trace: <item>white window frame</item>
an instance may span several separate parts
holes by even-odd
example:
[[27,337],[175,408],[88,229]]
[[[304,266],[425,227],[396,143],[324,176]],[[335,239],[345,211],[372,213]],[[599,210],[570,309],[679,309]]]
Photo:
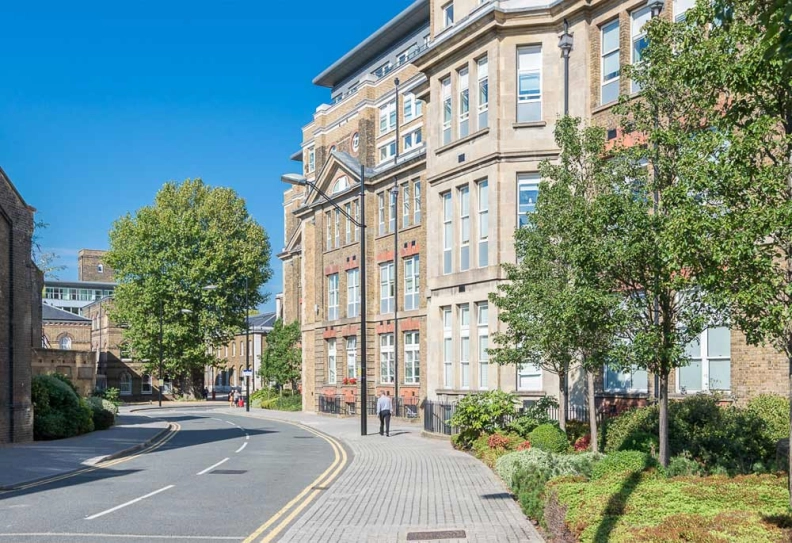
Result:
[[380,334],[380,384],[393,384],[395,380],[394,351],[394,333]]
[[543,389],[542,382],[542,368],[531,363],[518,364],[517,377],[517,387],[519,391],[540,391]]
[[346,352],[347,356],[346,373],[346,378],[357,378],[357,373],[356,369],[357,363],[357,336],[350,336],[346,338]]
[[616,370],[608,366],[604,366],[603,371],[603,388],[605,392],[626,393],[648,393],[648,372],[635,366],[628,369],[624,369]]
[[442,145],[448,145],[452,140],[451,128],[453,113],[453,108],[451,92],[451,80],[450,76],[441,80],[441,88],[442,106],[441,110],[442,120]]
[[[529,192],[535,188],[536,196],[537,201],[538,199],[539,184],[541,179],[539,173],[524,173],[522,174],[518,174],[517,193],[517,228],[525,226],[525,222],[521,224],[521,220],[525,218],[526,213],[520,208],[531,206],[535,209],[536,203],[528,204],[521,204],[520,199],[522,188]],[[532,208],[529,212],[533,212]]]
[[328,384],[332,385],[337,384],[337,360],[336,339],[332,338],[327,340],[327,354],[328,376]]
[[443,29],[448,28],[454,24],[454,2],[452,1],[442,6],[441,10],[442,10]]
[[[352,241],[352,224],[349,218],[345,216],[345,243],[349,245]],[[345,204],[345,211],[348,216],[352,216],[352,202]]]
[[379,146],[378,150],[379,164],[385,163],[389,160],[393,159],[396,155],[397,149],[397,143],[395,139],[393,139]]
[[354,268],[347,271],[347,318],[359,317],[360,312],[360,272],[359,268]]
[[410,207],[412,203],[411,197],[410,186],[410,182],[406,182],[401,184],[402,204],[402,228],[407,228],[410,224],[411,214]]
[[453,273],[453,209],[452,191],[447,191],[441,195],[442,200],[443,212],[443,275],[447,275]]
[[143,374],[141,382],[141,395],[151,395],[153,392],[153,381],[152,376],[148,374]]
[[420,303],[420,259],[419,255],[415,255],[404,260],[404,311],[419,309]]
[[477,109],[478,117],[478,131],[488,127],[489,88],[488,73],[488,57],[485,56],[477,60],[478,97]]
[[402,124],[405,124],[422,116],[422,101],[416,98],[413,93],[405,93],[403,96],[403,115]]
[[378,202],[378,223],[379,227],[378,229],[379,235],[383,235],[386,233],[385,210],[385,192],[383,191],[377,194]]
[[684,20],[686,16],[686,12],[691,9],[695,6],[695,0],[673,0],[673,13],[675,22],[679,22]]
[[[620,83],[620,69],[616,76],[606,80],[605,67],[606,58],[616,56],[617,60],[617,64],[620,64],[620,35],[619,20],[617,19],[603,25],[600,30],[601,51],[600,66],[601,77],[600,86],[600,105],[603,105],[615,102],[618,98],[620,93],[619,89]],[[605,36],[606,32],[610,31],[614,28],[616,29],[617,41],[617,47],[605,50]],[[611,85],[615,85],[616,89],[616,93],[615,98],[605,101],[605,88]]]
[[404,333],[405,370],[405,384],[420,384],[420,335],[418,331],[410,331]]
[[469,135],[470,131],[469,121],[470,113],[469,68],[466,66],[457,71],[458,89],[458,96],[459,100],[458,105],[458,138],[463,138]]
[[333,243],[332,220],[332,215],[330,211],[325,213],[326,233],[326,250],[329,251],[333,249]]
[[336,208],[334,217],[335,235],[335,248],[339,248],[341,246],[340,239],[340,234],[341,230],[340,221],[341,213]]
[[315,170],[315,148],[312,146],[308,148],[308,173],[313,173]]
[[409,151],[418,147],[423,143],[422,134],[422,127],[419,127],[406,134],[403,138],[403,148],[404,152]]
[[380,263],[380,314],[389,314],[394,312],[395,304],[395,290],[394,261]]
[[[651,11],[649,6],[634,10],[630,15],[631,29],[631,47],[630,51],[631,59],[631,64],[635,65],[640,62],[640,58],[636,58],[636,43],[641,42],[646,39],[646,33],[644,29],[645,24],[651,19]],[[631,92],[635,93],[640,91],[641,89],[637,82],[633,80],[631,83]],[[646,47],[645,43],[641,51]]]
[[480,302],[476,304],[477,332],[478,362],[479,366],[478,383],[478,388],[484,390],[488,389],[489,365],[489,357],[487,350],[489,343],[489,335],[488,302]]
[[489,237],[489,200],[488,179],[484,179],[477,182],[478,224],[478,246],[477,250],[478,256],[478,268],[488,267],[489,263],[488,239]]
[[337,273],[327,275],[328,279],[328,320],[332,321],[339,319],[339,274]]
[[387,134],[396,128],[396,100],[394,99],[381,106],[380,105],[379,130],[379,135]]
[[120,395],[125,396],[132,395],[133,381],[132,374],[128,371],[124,370],[119,375],[119,390]]
[[460,361],[460,388],[465,390],[470,389],[470,304],[459,304],[458,309],[460,328],[460,347],[459,351]]
[[[693,363],[699,362],[701,373],[701,386],[699,389],[684,387],[684,393],[708,392],[714,391],[727,392],[731,391],[732,356],[731,355],[731,332],[727,326],[719,326],[706,329],[699,337],[697,342],[698,344],[697,356],[691,357]],[[724,329],[729,330],[729,356],[709,355],[709,331]],[[729,388],[719,388],[711,386],[711,362],[728,362],[729,366],[730,384]],[[683,393],[682,381],[683,375],[691,366],[676,369],[676,392]],[[686,346],[689,350],[690,345]]]
[[471,229],[470,206],[470,192],[469,185],[464,185],[458,188],[459,194],[459,208],[460,220],[459,224],[460,246],[460,251],[459,272],[470,270],[470,253]]
[[389,206],[388,204],[388,232],[392,233],[395,231],[397,223],[397,204],[398,194],[391,190],[387,190]]
[[414,182],[413,187],[413,197],[414,201],[413,210],[413,221],[416,225],[421,223],[422,216],[421,215],[421,183],[420,178]]
[[443,378],[444,388],[449,389],[453,389],[454,385],[453,364],[453,345],[452,310],[451,306],[441,307],[441,316],[443,328]]
[[355,153],[359,150],[359,138],[360,140],[359,132],[355,132],[352,137],[352,148]]
[[[541,121],[543,117],[542,96],[543,73],[542,72],[542,49],[541,45],[533,45],[529,46],[521,46],[517,48],[518,65],[517,70],[517,123]],[[538,75],[538,94],[532,94],[527,91],[522,93],[521,78]],[[538,104],[538,115],[532,117],[526,113],[521,113],[521,110],[528,110],[527,107],[520,108],[527,105]]]

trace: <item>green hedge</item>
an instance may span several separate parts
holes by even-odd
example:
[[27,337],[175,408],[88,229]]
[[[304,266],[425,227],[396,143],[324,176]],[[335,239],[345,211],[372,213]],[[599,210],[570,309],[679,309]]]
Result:
[[569,444],[566,433],[556,425],[548,423],[540,425],[533,430],[529,435],[529,440],[533,447],[550,452],[559,453],[566,452],[569,448]]
[[114,425],[115,421],[115,415],[117,411],[117,407],[110,401],[97,397],[92,397],[88,399],[88,401],[92,408],[92,416],[95,430],[102,430],[107,429]]
[[94,430],[93,409],[85,399],[79,398],[70,382],[64,376],[50,375],[38,375],[33,378],[31,385],[32,400],[34,405],[34,438],[38,440],[45,440],[65,438],[89,432]]
[[535,467],[548,474],[548,479],[565,475],[581,475],[587,477],[591,476],[594,465],[602,459],[603,455],[597,453],[589,452],[578,454],[556,454],[533,448],[526,451],[513,452],[499,458],[495,465],[495,471],[510,489],[514,484],[513,480],[516,473],[530,467]]

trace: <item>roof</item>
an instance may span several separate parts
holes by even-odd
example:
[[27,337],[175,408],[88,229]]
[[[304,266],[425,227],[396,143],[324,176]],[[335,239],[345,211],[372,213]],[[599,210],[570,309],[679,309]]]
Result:
[[274,311],[269,313],[264,313],[248,317],[248,322],[251,329],[263,329],[267,331],[271,330],[276,320],[276,314]]
[[16,187],[10,179],[3,170],[4,169],[0,168],[0,179],[6,182],[7,184],[17,197],[22,205],[30,209],[30,206],[26,203],[24,199]]
[[69,287],[82,288],[105,289],[111,289],[116,287],[118,283],[112,282],[80,281],[76,280],[74,281],[45,280],[44,284],[48,287]]
[[83,323],[91,323],[90,319],[72,313],[68,311],[65,311],[47,304],[42,303],[42,321],[53,321]]
[[430,16],[430,6],[429,0],[417,0],[399,14],[314,78],[313,83],[320,86],[331,88],[348,78],[373,61],[391,48],[393,44],[406,37],[411,32],[428,23]]
[[[359,174],[361,169],[361,164],[359,160],[346,152],[335,150],[330,153],[337,159],[356,176],[359,178]],[[367,178],[374,174],[374,170],[366,166],[364,174]]]

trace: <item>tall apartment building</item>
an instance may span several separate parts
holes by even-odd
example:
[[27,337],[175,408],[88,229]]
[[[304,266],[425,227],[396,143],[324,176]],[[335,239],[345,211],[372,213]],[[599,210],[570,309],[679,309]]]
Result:
[[[420,265],[417,309],[407,311],[402,294],[410,289],[399,280],[399,383],[407,380],[404,332],[414,325],[419,335],[420,384],[415,392],[421,398],[453,400],[472,391],[500,388],[528,400],[558,391],[557,377],[531,365],[501,367],[489,364],[487,352],[493,334],[502,329],[496,307],[486,299],[505,278],[501,264],[515,262],[514,233],[534,208],[538,195],[540,162],[559,157],[554,138],[555,121],[565,112],[606,127],[611,140],[620,135],[612,109],[620,95],[638,92],[633,83],[620,75],[622,66],[638,60],[647,43],[642,28],[652,15],[645,0],[453,0],[419,0],[317,77],[314,82],[331,88],[331,104],[318,106],[313,121],[303,129],[303,150],[292,158],[302,161],[304,175],[355,214],[360,164],[366,165],[367,267],[367,289],[370,308],[369,380],[379,386],[390,384],[392,308],[389,262],[393,262],[393,230],[399,227],[400,279],[414,240]],[[352,402],[352,391],[335,386],[346,367],[352,376],[357,347],[344,339],[356,337],[358,320],[348,302],[359,279],[348,272],[357,269],[357,232],[314,191],[295,186],[284,193],[287,246],[281,255],[284,263],[284,318],[301,321],[303,332],[305,410],[316,409],[317,395],[343,393]],[[673,394],[725,389],[742,400],[762,392],[786,393],[784,357],[775,352],[746,346],[741,333],[721,327],[705,331],[698,342],[687,347],[693,363],[672,375]],[[598,379],[598,396],[606,402],[641,402],[655,393],[652,376],[641,370],[619,372],[604,368]],[[401,199],[395,213],[388,191],[395,181],[413,188],[420,182],[420,219],[402,224]],[[660,16],[679,18],[695,3],[691,0],[669,0]],[[574,374],[570,384],[573,402],[583,404],[583,382]],[[405,136],[421,126],[420,147],[409,152]],[[565,84],[565,62],[560,45],[572,42],[567,80]],[[400,79],[398,112],[394,108],[394,78]],[[394,139],[396,125],[403,137]]]

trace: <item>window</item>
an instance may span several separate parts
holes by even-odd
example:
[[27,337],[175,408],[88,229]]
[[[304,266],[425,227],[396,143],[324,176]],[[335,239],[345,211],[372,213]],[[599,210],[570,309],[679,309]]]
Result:
[[336,181],[333,186],[332,190],[332,194],[340,193],[349,188],[349,180],[347,176],[340,176]]
[[359,269],[355,268],[347,271],[347,317],[350,318],[359,316],[360,306],[360,274]]
[[407,332],[404,334],[405,354],[405,384],[416,384],[420,382],[420,357],[419,332]]
[[647,371],[634,367],[624,370],[617,370],[607,366],[604,369],[604,387],[606,391],[646,393],[648,389],[648,375]]
[[379,235],[385,235],[385,192],[381,192],[377,194],[378,202],[378,213]]
[[453,388],[453,376],[452,337],[452,316],[450,307],[445,307],[441,309],[442,313],[443,327],[444,332],[443,335],[444,340],[443,345],[444,377],[444,387],[449,389]]
[[335,246],[336,248],[340,247],[340,220],[341,214],[339,210],[335,210],[334,220],[335,232]]
[[97,272],[101,274],[102,274],[104,270],[103,265],[104,264],[98,264],[97,267]]
[[518,89],[517,122],[527,122],[538,121],[542,119],[541,102],[541,46],[518,47]]
[[527,225],[529,220],[528,215],[534,211],[537,202],[540,178],[538,173],[532,173],[530,174],[520,174],[518,177],[518,218],[517,223],[519,228]]
[[417,43],[413,43],[412,45],[397,55],[397,65],[401,65],[407,62],[414,55],[417,48]]
[[460,206],[460,271],[467,271],[470,267],[470,200],[469,187],[466,185],[459,188]]
[[326,236],[326,250],[333,250],[333,240],[331,212],[325,212]]
[[346,376],[348,378],[354,378],[357,376],[356,369],[356,360],[357,340],[358,339],[354,336],[346,338],[347,363]]
[[454,7],[453,2],[450,2],[442,7],[443,17],[443,28],[447,28],[452,25],[453,25],[454,21]]
[[452,273],[452,244],[453,240],[452,219],[452,208],[451,193],[450,191],[441,195],[443,202],[443,274],[448,274]]
[[[631,35],[632,47],[631,51],[632,57],[631,61],[633,65],[641,62],[643,51],[648,44],[648,39],[643,28],[645,23],[649,21],[651,17],[650,8],[646,7],[634,11],[631,15]],[[640,86],[637,82],[633,81],[631,83],[632,92],[638,92],[641,90]]]
[[695,0],[674,0],[673,5],[674,12],[673,14],[676,22],[679,22],[685,20],[686,14],[687,11],[695,6]]
[[541,368],[531,363],[525,363],[518,366],[517,382],[518,390],[525,391],[537,391],[542,390],[542,375]]
[[485,57],[477,61],[478,93],[478,130],[488,127],[488,58]]
[[396,146],[396,140],[394,140],[379,147],[379,162],[382,163],[394,157],[397,151]]
[[353,151],[357,152],[359,149],[360,137],[358,132],[355,132],[352,138],[352,147]]
[[[345,218],[345,243],[350,244],[352,240],[352,224],[349,218]],[[345,205],[345,211],[348,216],[352,216],[352,207],[350,202]]]
[[371,72],[377,77],[380,78],[389,73],[392,69],[392,65],[390,61],[388,61],[377,67],[377,68]]
[[601,104],[606,104],[616,100],[619,95],[620,61],[619,40],[619,22],[616,20],[602,27],[601,32],[601,71],[602,75],[601,88]]
[[459,117],[458,119],[459,125],[458,137],[463,138],[469,134],[469,71],[467,67],[458,70],[459,105]]
[[234,342],[232,342],[232,356],[235,357],[236,355],[236,343]]
[[489,335],[488,326],[488,302],[482,302],[477,304],[477,318],[478,338],[479,386],[480,389],[488,389],[489,360],[489,356],[487,352]]
[[422,143],[422,129],[418,128],[403,137],[403,147],[405,152],[417,147]]
[[384,334],[380,336],[380,382],[384,384],[393,383],[395,375],[394,362],[394,334]]
[[380,124],[379,131],[380,135],[395,129],[396,125],[396,101],[393,100],[380,107]]
[[240,341],[239,344],[239,352],[240,356],[244,356],[245,354],[245,349],[243,341]]
[[380,313],[385,314],[394,312],[394,298],[395,294],[394,275],[394,263],[392,262],[380,264],[380,301],[381,299]]
[[328,275],[328,320],[337,320],[339,317],[339,277],[338,273]]
[[71,350],[72,346],[72,339],[70,336],[66,335],[62,337],[61,337],[59,341],[59,348],[62,350]]
[[337,380],[336,351],[336,339],[329,339],[327,342],[328,354],[327,358],[328,370],[328,384],[336,384]]
[[414,224],[420,224],[421,220],[421,184],[420,180],[416,180],[414,184],[413,196],[414,200]]
[[470,387],[470,308],[469,304],[459,305],[460,329],[460,368],[461,388],[466,389]]
[[405,228],[409,226],[410,222],[410,207],[411,203],[410,192],[410,187],[409,183],[404,183],[401,185],[403,198],[402,201],[402,227]]
[[142,375],[141,388],[141,394],[148,395],[152,394],[152,376],[147,374]]
[[690,360],[690,365],[678,369],[677,386],[679,392],[693,392],[719,390],[731,390],[730,376],[731,340],[730,328],[726,327],[708,328],[698,339],[687,345],[686,354]]
[[125,342],[119,345],[119,350],[120,358],[123,360],[130,360],[131,358],[131,351],[128,343]]
[[443,145],[449,144],[451,140],[452,101],[451,94],[451,82],[450,77],[447,77],[441,81],[443,112],[443,120],[442,129],[443,133],[442,140]]
[[307,165],[308,163],[307,170],[309,174],[315,171],[315,151],[314,147],[309,147],[307,153],[308,157],[307,158]]
[[388,191],[389,197],[389,232],[394,232],[396,228],[397,199],[397,192],[393,191]]
[[478,238],[478,267],[484,267],[488,266],[488,233],[489,229],[488,210],[488,180],[483,180],[478,183]]
[[122,371],[119,377],[119,389],[121,395],[132,395],[132,378],[130,373],[126,371]]
[[406,123],[422,115],[422,110],[423,102],[415,98],[415,95],[411,93],[406,93],[403,98],[403,123]]
[[419,309],[419,279],[420,271],[419,256],[417,255],[404,260],[405,269],[405,278],[404,309],[407,310]]
[[360,227],[356,225],[360,223],[360,206],[359,201],[355,200],[353,203],[354,217],[355,221],[354,230],[354,240],[357,241],[359,240]]

